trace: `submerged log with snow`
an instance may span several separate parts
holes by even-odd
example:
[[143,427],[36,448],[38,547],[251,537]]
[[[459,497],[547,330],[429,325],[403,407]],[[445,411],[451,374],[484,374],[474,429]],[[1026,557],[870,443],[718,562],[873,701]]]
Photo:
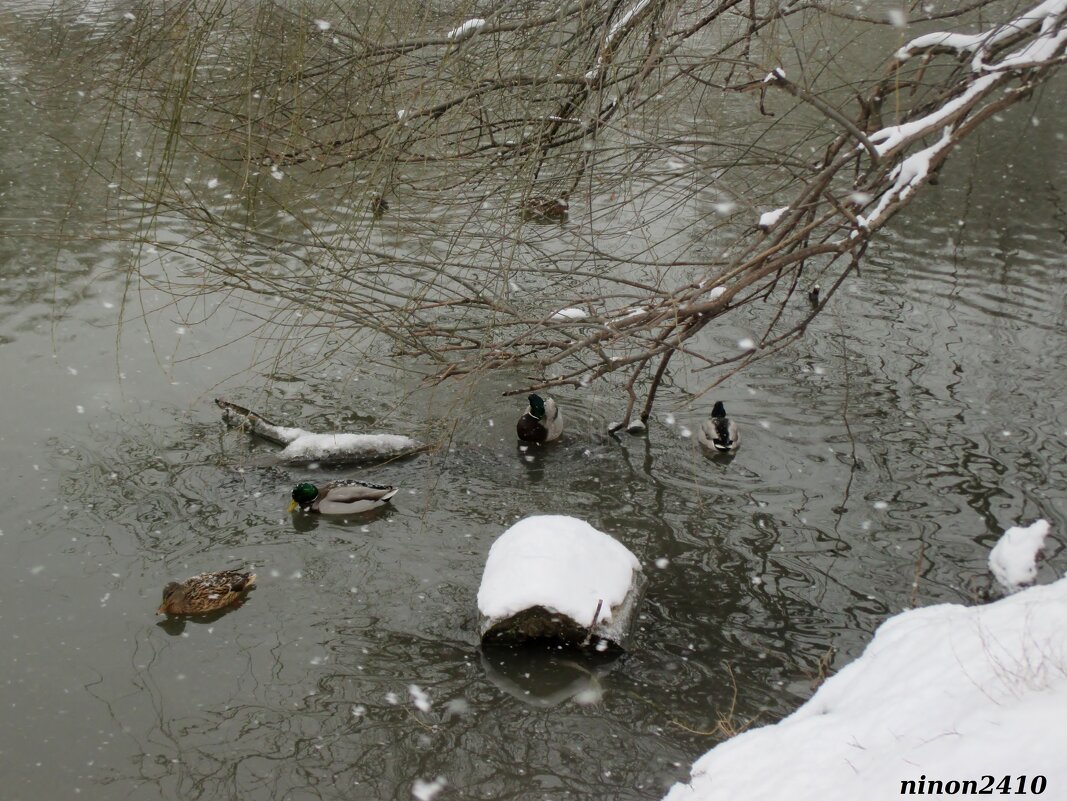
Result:
[[277,454],[282,461],[299,462],[325,461],[333,463],[352,461],[372,461],[410,455],[426,449],[423,443],[403,435],[340,433],[316,434],[300,428],[281,426],[270,421],[250,409],[222,399],[216,399],[216,403],[223,411],[223,420],[229,425],[246,430],[285,447]]
[[481,636],[485,641],[516,641],[548,639],[577,644],[604,641],[620,646],[624,645],[633,623],[645,582],[639,561],[623,544],[578,518],[556,515],[526,517],[504,532],[491,547],[478,594]]

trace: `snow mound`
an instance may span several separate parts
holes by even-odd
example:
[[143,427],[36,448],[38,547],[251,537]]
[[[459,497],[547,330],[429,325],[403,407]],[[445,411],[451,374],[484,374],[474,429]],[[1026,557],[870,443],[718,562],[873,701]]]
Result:
[[1009,593],[1016,592],[1024,586],[1033,583],[1037,574],[1036,558],[1050,529],[1049,523],[1044,520],[1039,520],[1028,527],[1011,527],[1005,532],[991,551],[989,557],[989,568],[1000,585]]
[[603,601],[595,624],[611,623],[613,608],[622,604],[641,568],[639,561],[624,545],[580,519],[561,515],[545,515],[525,518],[512,526],[495,541],[490,550],[477,598],[480,614],[491,620],[500,620],[537,606],[562,614],[585,626],[593,623],[598,603]]
[[1046,776],[1048,788],[1067,788],[1067,732],[1061,723],[1067,704],[1067,578],[1051,585],[1034,587],[985,606],[940,605],[901,613],[882,624],[862,656],[825,682],[809,701],[780,723],[748,731],[712,749],[694,764],[690,784],[675,784],[664,801],[841,801],[897,799],[914,793],[939,798],[950,796],[929,791],[929,781],[956,782],[956,794],[975,795],[965,780],[984,786],[983,776],[1011,777],[1013,791],[1018,776],[1037,777]]

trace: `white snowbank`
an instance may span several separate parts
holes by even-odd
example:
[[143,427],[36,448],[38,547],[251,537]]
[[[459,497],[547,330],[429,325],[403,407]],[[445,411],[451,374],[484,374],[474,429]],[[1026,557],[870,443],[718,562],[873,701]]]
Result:
[[551,316],[550,320],[575,320],[587,318],[589,315],[585,310],[578,308],[565,308],[556,312]]
[[786,206],[770,211],[766,212],[761,215],[758,223],[758,227],[763,230],[768,230],[774,226],[790,208]]
[[301,432],[278,455],[284,459],[301,459],[314,460],[335,457],[386,456],[403,453],[418,449],[422,445],[417,441],[402,435],[382,434],[357,434],[351,433],[317,434],[297,429],[281,429],[286,432]]
[[[479,611],[487,618],[495,620],[506,618],[537,605],[562,614],[583,625],[606,623],[612,621],[612,609],[623,602],[633,583],[633,574],[641,569],[639,561],[624,545],[580,519],[559,515],[530,516],[514,524],[495,541],[490,550],[477,597]],[[596,622],[594,616],[599,601],[603,601]]]
[[[748,731],[712,749],[693,765],[691,783],[674,785],[664,801],[886,801],[915,793],[919,780],[976,781],[981,789],[984,776],[1011,777],[1013,793],[1018,776],[1025,775],[1027,784],[1037,775],[1047,777],[1048,797],[1061,797],[1067,785],[1067,730],[1062,723],[1067,704],[1067,578],[1052,585],[1034,587],[985,606],[938,605],[899,614],[882,625],[862,656],[825,682],[807,703],[780,723]],[[942,798],[950,795],[928,791],[926,797]],[[916,782],[914,790],[901,782]]]
[[1028,527],[1011,527],[1005,532],[991,551],[988,562],[991,571],[996,579],[1007,592],[1012,593],[1033,582],[1037,575],[1036,558],[1050,529],[1050,524],[1044,520],[1039,520]]

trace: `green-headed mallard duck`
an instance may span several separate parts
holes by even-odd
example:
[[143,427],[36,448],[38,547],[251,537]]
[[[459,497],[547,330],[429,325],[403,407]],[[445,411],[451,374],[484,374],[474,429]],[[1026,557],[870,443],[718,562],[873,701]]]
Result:
[[292,493],[292,501],[289,507],[290,513],[298,508],[305,512],[332,515],[358,514],[378,507],[389,501],[400,489],[394,486],[378,485],[351,479],[331,481],[320,486],[307,482],[296,485]]
[[522,204],[522,210],[525,216],[532,220],[549,221],[562,220],[567,217],[569,208],[569,192],[565,191],[555,197],[535,196],[526,199]]
[[740,435],[737,425],[727,417],[723,403],[719,400],[713,407],[711,419],[703,422],[698,432],[698,441],[705,447],[720,453],[734,453],[739,446]]
[[550,442],[559,438],[563,429],[563,418],[554,400],[550,398],[543,398],[536,394],[531,394],[528,399],[529,404],[525,412],[519,420],[516,427],[518,437],[521,441],[540,443]]
[[248,590],[254,586],[256,575],[250,572],[230,571],[203,573],[189,578],[182,582],[170,582],[163,588],[162,601],[156,614],[181,615],[193,615],[210,613],[219,610],[243,599]]

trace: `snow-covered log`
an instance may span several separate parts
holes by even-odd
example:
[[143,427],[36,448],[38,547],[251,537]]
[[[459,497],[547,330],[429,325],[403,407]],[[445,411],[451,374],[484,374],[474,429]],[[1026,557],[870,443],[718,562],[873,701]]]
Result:
[[270,421],[250,409],[222,399],[216,399],[216,403],[221,409],[224,422],[233,427],[243,429],[284,447],[277,455],[280,460],[295,463],[324,461],[335,463],[381,460],[414,454],[425,449],[425,444],[406,436],[391,434],[336,433],[317,434],[300,428],[281,426]]
[[623,646],[631,629],[645,582],[639,561],[623,544],[579,519],[560,515],[526,517],[504,532],[491,546],[478,595],[479,631],[485,641],[555,640],[576,644],[603,641]]

